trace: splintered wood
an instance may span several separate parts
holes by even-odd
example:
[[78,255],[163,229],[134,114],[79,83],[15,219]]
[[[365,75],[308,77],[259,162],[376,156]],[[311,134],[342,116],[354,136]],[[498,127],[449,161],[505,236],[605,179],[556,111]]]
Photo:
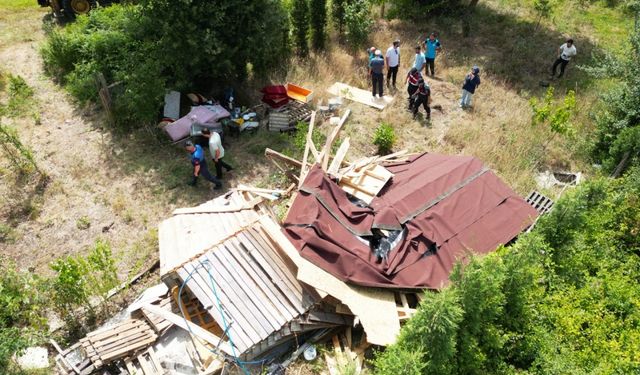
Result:
[[86,337],[80,340],[81,345],[84,351],[96,368],[126,356],[130,353],[139,349],[145,348],[157,340],[157,335],[148,323],[141,319],[128,319],[123,322],[111,327],[89,333]]

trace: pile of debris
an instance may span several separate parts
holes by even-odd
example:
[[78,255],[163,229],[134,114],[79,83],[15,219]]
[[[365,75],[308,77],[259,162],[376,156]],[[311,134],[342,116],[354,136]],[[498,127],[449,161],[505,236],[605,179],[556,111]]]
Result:
[[[158,374],[169,368],[196,374],[214,373],[230,362],[253,374],[268,365],[275,375],[303,353],[307,359],[317,356],[313,343],[331,340],[336,358],[324,353],[330,374],[338,373],[336,361],[354,361],[358,374],[363,367],[365,350],[369,345],[386,346],[394,343],[402,323],[413,315],[426,290],[445,286],[454,263],[474,253],[486,253],[511,241],[534,222],[539,213],[532,207],[539,199],[526,203],[476,158],[423,153],[410,155],[405,151],[348,162],[349,136],[343,139],[334,156],[330,153],[351,112],[347,109],[320,148],[314,144],[311,137],[317,116],[312,112],[302,162],[268,149],[264,152],[293,182],[287,189],[264,189],[241,185],[224,195],[196,207],[178,209],[159,226],[160,275],[164,283],[147,291],[129,308],[123,319],[111,327],[91,333],[56,359],[62,373],[84,374],[109,364],[131,373]],[[287,214],[281,221],[270,204],[286,198]],[[177,363],[175,352],[185,352],[191,363]],[[179,349],[166,344],[174,338],[183,337]]]

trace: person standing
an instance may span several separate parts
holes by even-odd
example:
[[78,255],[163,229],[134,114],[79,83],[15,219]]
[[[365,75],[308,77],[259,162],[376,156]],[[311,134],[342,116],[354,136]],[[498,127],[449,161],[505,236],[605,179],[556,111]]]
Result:
[[378,93],[381,99],[383,96],[383,86],[384,76],[383,74],[385,63],[382,57],[382,54],[380,50],[375,50],[375,57],[371,60],[370,65],[370,73],[372,81],[372,94],[374,98]]
[[417,69],[420,73],[421,72],[425,65],[425,57],[423,53],[421,52],[421,48],[419,45],[415,47],[415,52],[416,54],[413,67]]
[[400,59],[400,52],[399,50],[400,40],[395,40],[392,45],[392,46],[387,49],[385,58],[387,67],[387,88],[392,84],[393,88],[396,89],[396,79],[399,67]]
[[414,67],[408,72],[406,79],[408,95],[409,95],[409,110],[412,110],[413,104],[413,95],[418,89],[419,85],[419,81],[423,79],[420,72]]
[[462,88],[462,97],[460,103],[460,107],[462,108],[471,107],[472,97],[475,92],[475,89],[480,85],[481,81],[479,76],[480,70],[478,66],[474,66],[471,71],[471,72],[466,75]]
[[191,141],[187,141],[185,145],[185,150],[190,153],[190,158],[193,169],[192,179],[189,185],[194,186],[197,184],[198,177],[201,175],[210,182],[214,184],[214,189],[216,190],[221,188],[222,186],[221,182],[215,177],[211,175],[208,169],[204,152],[203,148],[199,145],[194,145]]
[[439,41],[436,37],[436,34],[432,32],[429,36],[424,42],[425,54],[425,64],[426,62],[425,74],[428,75],[430,69],[431,73],[431,77],[435,75],[435,61],[437,53],[441,50],[441,45]]
[[560,65],[560,73],[557,78],[561,78],[563,76],[565,69],[571,58],[577,54],[577,51],[573,41],[573,39],[568,39],[565,43],[560,46],[558,50],[558,55],[552,67],[552,72],[551,76],[552,80],[555,77],[557,66]]
[[368,50],[367,50],[369,58],[369,62],[371,62],[375,56],[376,47],[371,46]]
[[413,101],[413,106],[412,110],[414,118],[416,117],[419,111],[419,106],[423,105],[426,112],[426,119],[430,121],[430,114],[431,112],[429,104],[431,94],[429,85],[421,78],[418,83],[418,87],[416,91],[413,95],[415,98]]
[[212,132],[206,128],[202,130],[202,136],[208,139],[208,146],[215,166],[216,172],[216,178],[222,179],[222,167],[228,172],[232,171],[233,167],[228,164],[223,160],[225,153],[224,148],[223,148],[220,135],[216,131]]

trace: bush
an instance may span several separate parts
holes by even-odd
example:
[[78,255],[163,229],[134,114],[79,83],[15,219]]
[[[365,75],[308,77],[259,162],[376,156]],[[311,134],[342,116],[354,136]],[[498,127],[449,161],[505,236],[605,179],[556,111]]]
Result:
[[386,123],[381,123],[374,133],[373,144],[378,147],[378,154],[383,155],[390,153],[391,150],[396,141],[396,137],[394,129],[390,124]]

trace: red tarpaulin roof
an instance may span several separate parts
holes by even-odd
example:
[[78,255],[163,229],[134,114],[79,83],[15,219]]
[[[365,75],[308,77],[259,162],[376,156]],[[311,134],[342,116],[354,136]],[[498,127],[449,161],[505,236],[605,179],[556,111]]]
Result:
[[[394,176],[367,208],[359,207],[349,200],[347,194],[316,165],[309,172],[284,222],[284,232],[305,258],[344,281],[365,286],[409,288],[440,288],[446,284],[453,264],[470,250],[479,253],[487,253],[512,240],[536,218],[537,212],[476,158],[424,153],[405,162],[385,166]],[[391,251],[386,259],[378,260],[366,240],[375,228],[391,230],[406,229],[406,235]]]

